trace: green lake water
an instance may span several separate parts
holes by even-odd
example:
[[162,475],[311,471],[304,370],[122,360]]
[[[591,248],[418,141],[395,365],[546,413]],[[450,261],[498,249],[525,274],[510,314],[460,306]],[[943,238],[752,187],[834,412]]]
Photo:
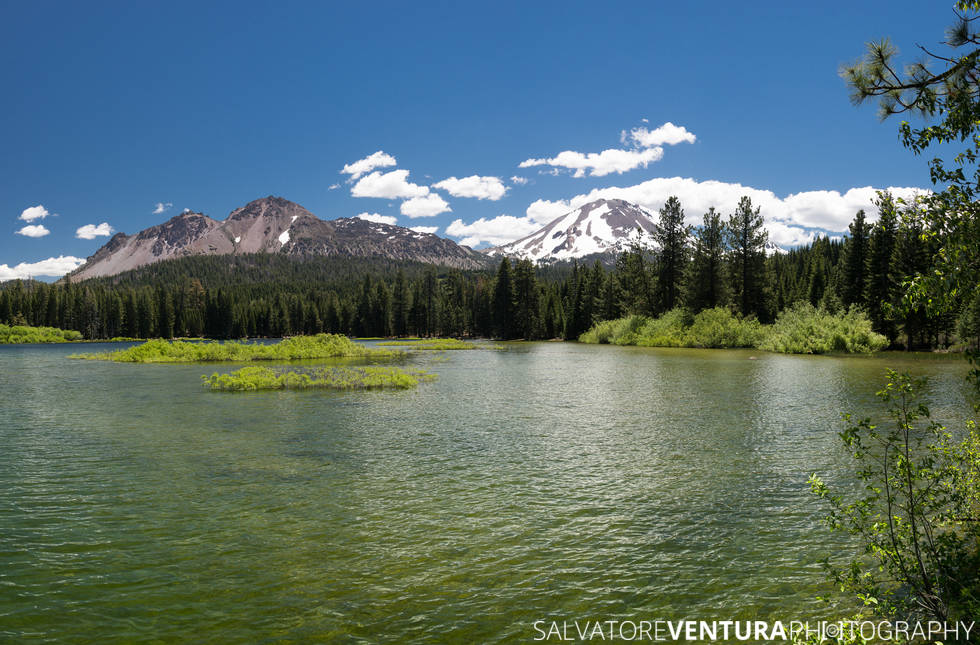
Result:
[[79,643],[445,642],[532,642],[534,621],[836,618],[815,596],[829,591],[819,560],[850,551],[819,521],[824,509],[808,492],[807,476],[817,471],[834,487],[854,486],[839,438],[841,411],[879,414],[874,394],[888,365],[926,376],[935,417],[956,426],[967,410],[966,364],[956,359],[801,357],[742,351],[663,350],[554,343],[511,344],[503,351],[464,351],[419,355],[408,362],[438,373],[439,380],[405,392],[316,392],[210,393],[200,386],[201,374],[235,369],[227,365],[138,365],[66,360],[69,353],[104,349],[98,345],[0,347],[0,641]]

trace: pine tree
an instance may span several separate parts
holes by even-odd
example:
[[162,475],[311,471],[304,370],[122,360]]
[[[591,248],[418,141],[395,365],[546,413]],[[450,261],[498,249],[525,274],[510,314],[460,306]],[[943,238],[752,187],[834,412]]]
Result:
[[866,306],[867,265],[869,252],[869,226],[866,222],[864,210],[859,210],[849,226],[849,236],[845,244],[845,251],[841,299],[845,307],[856,305],[862,308]]
[[522,259],[516,263],[513,274],[513,284],[515,327],[515,335],[528,340],[536,337],[538,324],[539,308],[539,300],[538,288],[533,263],[528,259]]
[[660,247],[657,264],[656,311],[667,311],[679,305],[683,278],[687,262],[690,227],[684,225],[684,213],[680,202],[676,196],[670,196],[660,211],[659,224],[653,236]]
[[759,207],[753,210],[751,200],[748,196],[743,196],[734,213],[730,216],[727,226],[728,244],[730,248],[730,259],[733,299],[736,307],[743,316],[754,315],[763,320],[768,319],[765,286],[766,282],[765,269],[765,246],[769,236],[763,226],[764,222]]
[[879,221],[872,227],[869,244],[867,263],[867,280],[865,296],[869,318],[875,331],[883,334],[890,340],[895,340],[895,326],[889,315],[897,287],[892,266],[892,260],[896,243],[898,218],[896,206],[891,195],[886,192],[880,192],[876,204],[879,210]]
[[513,281],[510,260],[504,256],[498,268],[493,294],[493,307],[494,335],[499,338],[510,339],[515,337]]
[[725,258],[727,251],[725,235],[725,228],[720,215],[712,206],[704,216],[703,225],[695,232],[692,258],[687,275],[685,302],[692,312],[696,313],[702,310],[724,305],[728,302],[728,292],[725,273]]

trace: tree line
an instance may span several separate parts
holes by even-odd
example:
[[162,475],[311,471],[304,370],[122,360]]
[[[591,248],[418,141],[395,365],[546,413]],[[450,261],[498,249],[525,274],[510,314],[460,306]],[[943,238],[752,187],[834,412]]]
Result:
[[456,270],[422,264],[365,258],[314,258],[298,260],[275,255],[190,257],[158,263],[117,276],[52,284],[15,281],[0,289],[0,322],[74,329],[91,339],[122,337],[206,337],[215,338],[274,337],[327,331],[362,337],[399,336],[450,336],[510,339],[574,339],[597,323],[635,313],[655,317],[681,306],[694,313],[720,306],[769,323],[784,309],[802,300],[836,313],[853,306],[866,311],[876,331],[909,349],[948,345],[973,302],[968,298],[941,314],[905,304],[905,287],[928,267],[935,252],[913,204],[902,204],[886,193],[879,194],[877,220],[871,225],[863,211],[857,213],[845,239],[822,238],[787,253],[767,255],[767,237],[761,212],[746,196],[726,219],[714,207],[705,212],[700,227],[687,226],[681,201],[671,196],[660,211],[655,231],[606,264],[600,261],[540,267],[525,259],[502,258],[495,271]]

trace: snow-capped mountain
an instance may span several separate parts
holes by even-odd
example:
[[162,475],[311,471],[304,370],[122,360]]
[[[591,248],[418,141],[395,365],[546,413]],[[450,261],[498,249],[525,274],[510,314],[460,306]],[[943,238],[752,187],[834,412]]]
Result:
[[487,250],[487,255],[526,258],[536,262],[574,259],[599,254],[614,254],[625,250],[632,241],[638,238],[638,229],[644,231],[646,237],[656,229],[655,221],[649,213],[637,205],[618,199],[600,199],[584,205],[556,219],[537,232],[514,242]]

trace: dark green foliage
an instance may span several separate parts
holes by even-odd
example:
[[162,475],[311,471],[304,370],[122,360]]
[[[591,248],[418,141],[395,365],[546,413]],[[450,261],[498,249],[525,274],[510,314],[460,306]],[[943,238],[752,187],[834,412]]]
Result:
[[729,299],[725,258],[728,251],[725,236],[725,228],[720,215],[712,206],[704,216],[703,225],[695,231],[692,258],[687,271],[685,298],[686,305],[695,312],[727,304]]
[[727,227],[728,243],[730,250],[730,268],[733,302],[738,311],[744,316],[754,315],[763,320],[768,319],[768,310],[766,294],[765,247],[768,238],[760,208],[753,209],[751,199],[743,195],[734,213],[730,216]]
[[867,264],[867,279],[865,297],[868,314],[874,330],[884,335],[891,341],[895,336],[895,326],[891,315],[898,287],[896,283],[892,262],[896,243],[898,216],[896,204],[888,192],[880,192],[876,203],[879,211],[879,220],[871,227]]
[[655,310],[659,312],[670,310],[679,305],[683,278],[688,260],[688,242],[690,235],[690,228],[684,224],[684,213],[680,202],[676,196],[670,196],[660,211],[659,224],[652,238],[661,246],[657,256],[656,273]]
[[866,303],[865,294],[867,279],[867,267],[869,251],[869,226],[866,221],[864,210],[859,210],[849,227],[849,236],[844,247],[843,280],[841,294],[841,299],[845,308],[854,305],[864,308]]

